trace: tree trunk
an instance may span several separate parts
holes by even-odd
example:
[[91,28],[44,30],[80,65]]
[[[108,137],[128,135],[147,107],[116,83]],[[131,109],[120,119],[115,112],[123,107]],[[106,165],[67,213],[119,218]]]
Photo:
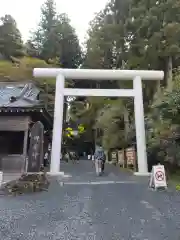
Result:
[[157,82],[157,89],[156,94],[158,94],[158,96],[161,92],[161,81],[159,79]]
[[128,138],[129,129],[130,125],[129,120],[129,113],[126,107],[127,106],[124,106],[123,113],[124,117],[124,121],[125,129],[124,128],[125,134],[125,140],[129,139]]
[[172,58],[170,55],[166,60],[165,76],[165,82],[167,86],[167,90],[170,91],[172,91],[173,87],[173,83],[172,70],[173,69],[172,62]]
[[65,123],[67,119],[66,120],[67,116],[66,117],[67,114],[67,106],[68,108],[67,101],[67,97],[65,97],[64,100],[63,113],[63,123]]
[[156,90],[153,97],[153,101],[157,101],[158,98],[159,100],[162,93],[161,85],[161,81],[159,80],[157,81]]

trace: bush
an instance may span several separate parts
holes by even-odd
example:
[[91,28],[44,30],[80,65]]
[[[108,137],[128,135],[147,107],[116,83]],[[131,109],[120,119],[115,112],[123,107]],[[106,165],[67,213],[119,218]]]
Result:
[[149,169],[153,165],[159,162],[165,165],[166,169],[169,173],[173,173],[180,165],[180,146],[179,142],[180,136],[180,78],[178,74],[174,80],[174,87],[172,92],[164,91],[160,98],[152,105],[151,111],[148,116],[146,120],[147,145],[148,152],[148,156]]

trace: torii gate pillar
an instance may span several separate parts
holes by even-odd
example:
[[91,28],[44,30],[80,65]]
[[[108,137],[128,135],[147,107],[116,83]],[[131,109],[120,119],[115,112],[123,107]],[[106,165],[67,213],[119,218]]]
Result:
[[[120,97],[134,97],[134,106],[135,117],[136,137],[137,149],[138,171],[134,174],[145,176],[149,175],[148,170],[146,147],[145,127],[144,120],[143,96],[142,85],[142,80],[162,80],[164,76],[164,71],[133,70],[115,70],[83,69],[58,69],[38,68],[34,68],[34,77],[56,77],[56,88],[55,99],[54,118],[53,133],[52,148],[51,159],[50,174],[55,175],[64,174],[60,170],[60,158],[61,154],[62,134],[63,116],[63,112],[64,96],[97,96]],[[87,79],[96,80],[133,80],[133,89],[75,89],[65,88],[65,79],[84,80],[89,80]]]

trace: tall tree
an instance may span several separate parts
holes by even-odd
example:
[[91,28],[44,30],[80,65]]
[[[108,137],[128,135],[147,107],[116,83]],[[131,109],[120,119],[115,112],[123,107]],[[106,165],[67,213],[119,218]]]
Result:
[[[31,40],[27,43],[29,47],[28,52],[33,54],[33,56],[38,56],[42,59],[49,63],[56,62],[56,65],[59,65],[64,68],[76,68],[81,64],[82,55],[80,46],[79,41],[76,34],[74,29],[71,25],[68,16],[65,14],[57,14],[55,5],[54,0],[47,0],[42,7],[41,12],[41,20],[38,28]],[[63,111],[64,123],[66,119],[67,105],[67,99],[65,96],[64,113]]]
[[54,0],[48,0],[42,5],[41,10],[41,19],[37,29],[32,35],[31,38],[28,42],[28,48],[29,54],[30,52],[32,56],[37,55],[43,59],[47,61],[56,57],[59,55],[59,49],[57,45],[57,35],[55,30],[57,26],[58,22],[57,20],[56,11],[55,7]]
[[19,57],[24,55],[24,48],[23,43],[20,32],[17,27],[16,21],[15,21],[11,15],[6,15],[0,19],[0,52],[4,57],[8,59],[14,56],[15,57]]
[[70,20],[66,14],[60,14],[58,17],[59,25],[58,23],[57,30],[57,34],[60,33],[61,33],[61,37],[59,42],[60,46],[60,55],[61,65],[65,68],[75,68],[79,67],[82,62],[82,53],[78,38],[76,34],[75,29],[71,26],[70,21]]
[[[128,52],[127,39],[128,35],[126,29],[126,20],[128,17],[130,5],[130,1],[126,1],[122,0],[121,1],[113,0],[106,5],[105,9],[100,12],[90,24],[89,37],[87,43],[87,50],[85,60],[85,67],[95,68],[118,69],[124,69],[127,58]],[[102,142],[107,143],[108,136],[110,136],[110,131],[112,132],[112,136],[116,132],[119,139],[122,135],[122,125],[125,129],[125,134],[122,136],[127,136],[129,129],[129,115],[128,108],[132,105],[132,101],[123,99],[109,101],[109,99],[104,99],[104,105],[96,112],[100,112],[100,115],[96,114],[95,118],[97,119],[98,124],[95,124],[95,128],[103,130]],[[127,88],[131,87],[132,83],[127,82],[125,83],[123,82],[107,81],[100,84],[102,88],[119,88],[123,87]],[[108,126],[112,125],[112,121],[114,123],[111,130],[103,129]],[[116,144],[118,141],[114,140],[116,141],[109,143],[109,147],[112,147],[112,144]],[[107,103],[110,107],[106,108]],[[95,107],[93,103],[92,107]],[[107,116],[108,114],[108,118],[103,116]],[[119,121],[116,120],[119,118]]]
[[132,7],[130,13],[129,22],[129,26],[131,30],[130,54],[130,63],[132,67],[147,68],[163,69],[165,72],[165,84],[171,91],[172,87],[172,74],[173,62],[179,57],[180,51],[180,7],[179,9],[180,1],[178,0],[163,0],[155,1],[138,0],[136,1],[132,1]]
[[55,5],[54,0],[46,0],[41,9],[41,20],[39,24],[38,28],[32,36],[32,37],[28,42],[28,52],[34,56],[38,56],[48,62],[50,60],[59,58],[59,63],[62,67],[69,68],[77,68],[81,62],[81,50],[77,36],[73,28],[70,23],[70,21],[66,14],[57,14]]

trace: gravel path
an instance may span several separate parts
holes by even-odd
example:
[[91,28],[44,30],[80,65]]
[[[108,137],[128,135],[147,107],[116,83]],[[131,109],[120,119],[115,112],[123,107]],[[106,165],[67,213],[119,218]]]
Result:
[[[68,164],[62,164],[62,171],[66,171],[72,174],[72,179],[66,180],[65,185],[61,186],[58,181],[52,180],[49,191],[32,195],[21,196],[17,197],[0,197],[0,240],[85,240],[167,240],[180,240],[180,195],[172,191],[166,192],[158,192],[150,191],[147,187],[146,181],[137,179],[126,173],[121,173],[112,166],[108,168],[105,176],[101,178],[96,178],[89,162],[84,162],[79,165]],[[113,185],[112,181],[118,182]],[[95,184],[90,184],[91,180]]]

